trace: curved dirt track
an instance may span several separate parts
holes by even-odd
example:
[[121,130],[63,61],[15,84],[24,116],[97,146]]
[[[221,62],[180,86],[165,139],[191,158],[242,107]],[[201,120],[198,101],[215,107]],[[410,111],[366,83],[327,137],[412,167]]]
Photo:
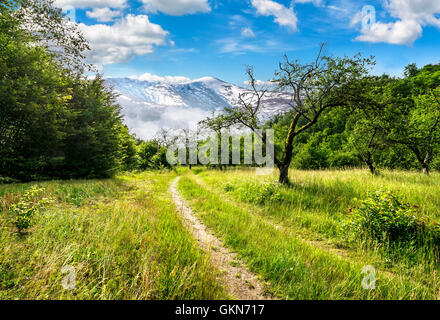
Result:
[[235,253],[230,252],[217,237],[215,237],[201,221],[193,214],[192,210],[180,195],[177,189],[177,184],[180,178],[178,177],[171,183],[170,190],[174,202],[185,223],[193,235],[199,242],[201,247],[206,251],[210,253],[212,263],[221,271],[220,280],[226,287],[231,295],[235,298],[241,300],[266,300],[271,298],[264,296],[264,287],[255,274],[249,271],[240,260]]

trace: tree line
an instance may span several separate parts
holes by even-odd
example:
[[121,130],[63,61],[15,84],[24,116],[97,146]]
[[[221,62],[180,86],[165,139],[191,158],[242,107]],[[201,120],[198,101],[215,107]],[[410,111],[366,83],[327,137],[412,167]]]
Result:
[[[84,62],[89,46],[75,23],[68,23],[61,10],[55,8],[51,0],[3,0],[0,6],[0,181],[22,181],[51,178],[95,178],[110,177],[119,171],[170,168],[166,158],[167,148],[174,143],[187,144],[194,139],[201,139],[198,133],[185,129],[175,134],[164,129],[160,131],[155,139],[146,142],[135,138],[123,123],[120,107],[116,102],[116,97],[99,74],[88,78],[93,67]],[[267,129],[275,129],[274,162],[279,170],[279,182],[289,183],[288,168],[318,169],[367,166],[374,175],[382,168],[401,169],[419,169],[428,175],[431,170],[440,169],[440,64],[429,65],[419,68],[414,64],[406,66],[403,77],[371,76],[371,70],[375,63],[373,57],[365,58],[360,55],[339,57],[328,55],[323,44],[312,62],[304,63],[285,56],[274,75],[272,91],[289,92],[292,101],[280,106],[283,112],[268,121],[263,120],[264,99],[270,90],[259,86],[251,66],[246,69],[251,90],[240,95],[238,103],[199,123],[200,128],[217,133],[220,138],[224,129],[245,128],[254,133],[264,146],[270,144],[265,133]]]

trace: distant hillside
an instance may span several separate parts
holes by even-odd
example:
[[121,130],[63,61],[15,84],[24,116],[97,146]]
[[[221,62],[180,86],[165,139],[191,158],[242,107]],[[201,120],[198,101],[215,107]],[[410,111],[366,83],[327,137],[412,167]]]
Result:
[[[196,123],[215,112],[219,112],[228,106],[236,105],[240,93],[250,92],[249,90],[211,77],[207,77],[195,80],[176,83],[143,81],[129,78],[112,78],[105,80],[119,95],[118,102],[123,108],[122,112],[126,123],[139,138],[151,138],[161,128],[179,128],[194,127]],[[264,114],[268,116],[286,110],[286,105],[290,100],[289,94],[270,92],[264,102]]]

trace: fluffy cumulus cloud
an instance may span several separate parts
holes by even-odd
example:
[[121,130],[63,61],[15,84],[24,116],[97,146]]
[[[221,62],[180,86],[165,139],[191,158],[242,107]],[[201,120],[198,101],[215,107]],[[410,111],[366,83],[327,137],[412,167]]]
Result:
[[108,7],[113,8],[122,8],[126,7],[128,1],[124,0],[55,0],[54,5],[60,8],[67,7],[73,7],[78,9],[91,8],[104,8]]
[[401,20],[396,22],[387,24],[378,22],[374,24],[369,28],[362,31],[362,35],[359,36],[355,39],[359,41],[370,42],[384,42],[392,44],[403,45],[407,45],[411,44],[416,40],[422,35],[422,29],[421,25],[417,22],[413,20]]
[[[388,23],[376,22],[369,28],[364,28],[361,35],[355,39],[359,41],[374,42],[384,42],[393,44],[410,45],[422,35],[424,26],[435,26],[440,28],[440,20],[437,16],[440,12],[440,1],[426,0],[389,0],[383,5],[390,15],[398,21]],[[359,12],[352,21],[358,23],[361,19]]]
[[163,30],[161,26],[150,22],[148,16],[144,15],[129,15],[117,21],[111,26],[103,24],[89,25],[79,24],[80,28],[91,45],[91,51],[88,57],[89,62],[99,65],[102,65],[127,62],[136,56],[147,54],[153,52],[155,46],[165,45],[168,31]]
[[257,14],[265,16],[275,16],[275,22],[282,26],[286,27],[292,31],[297,31],[297,26],[298,20],[296,15],[293,10],[293,7],[288,8],[281,4],[277,2],[269,0],[251,0],[252,6],[257,10]]
[[143,3],[147,11],[155,13],[156,12],[161,12],[170,15],[178,16],[182,15],[200,13],[207,13],[211,11],[211,8],[207,0],[142,0]]
[[397,17],[403,20],[412,20],[417,21],[422,24],[437,25],[435,26],[440,27],[440,19],[436,18],[436,14],[440,14],[440,1],[434,0],[390,0],[386,5],[392,16]]
[[100,22],[108,22],[121,15],[121,11],[117,10],[113,10],[107,7],[105,8],[95,8],[91,11],[87,11],[86,13],[87,17],[95,19]]

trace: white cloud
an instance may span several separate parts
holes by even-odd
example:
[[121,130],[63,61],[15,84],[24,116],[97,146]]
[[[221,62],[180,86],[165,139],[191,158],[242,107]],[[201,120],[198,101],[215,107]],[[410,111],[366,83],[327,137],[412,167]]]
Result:
[[139,76],[131,76],[128,78],[144,81],[155,82],[168,83],[177,84],[186,83],[191,81],[191,79],[181,76],[161,76],[155,75],[148,73],[146,73]]
[[323,4],[323,0],[295,0],[296,3],[302,3],[300,4],[307,3],[312,3],[316,6],[321,6]]
[[157,112],[156,118],[147,112],[147,115],[145,107],[133,105],[128,108],[123,108],[122,112],[124,115],[124,122],[137,137],[146,140],[151,139],[156,136],[156,135],[160,129],[165,129],[171,131],[186,128],[193,130],[197,129],[198,122],[212,115],[211,112],[197,108],[167,107],[161,107]]
[[250,27],[246,27],[242,29],[241,34],[242,36],[250,38],[255,38],[256,36],[252,29]]
[[189,14],[202,13],[207,13],[211,11],[211,8],[207,0],[142,0],[147,11],[155,13],[159,11],[166,14],[171,15],[177,16]]
[[95,64],[102,65],[127,62],[136,56],[147,54],[154,51],[154,46],[167,44],[165,40],[168,33],[159,25],[151,23],[147,15],[128,15],[117,21],[111,26],[102,24],[90,25],[79,24],[80,28],[91,45],[91,51],[88,57],[89,62]]
[[356,40],[360,41],[369,42],[384,42],[392,44],[404,45],[411,44],[416,40],[422,35],[422,28],[420,24],[413,20],[401,20],[394,23],[387,23],[387,24],[378,22],[372,25],[370,29],[363,30],[363,34],[357,37]]
[[282,26],[286,27],[292,31],[296,31],[298,30],[297,26],[298,20],[296,15],[293,10],[294,7],[288,8],[274,1],[268,0],[251,0],[252,6],[256,9],[258,14],[265,16],[275,16],[275,22]]
[[[255,84],[256,84],[257,87],[265,86],[267,87],[274,86],[277,84],[271,81],[256,80]],[[244,81],[243,85],[250,86],[250,81]]]
[[440,27],[440,20],[434,16],[440,12],[440,1],[436,0],[391,0],[386,3],[386,7],[390,12],[393,17],[399,18],[403,20],[413,20],[417,21],[422,24],[426,24],[435,25]]
[[[435,16],[440,13],[440,1],[436,0],[387,0],[384,5],[385,9],[389,12],[390,16],[398,20],[394,22],[386,23],[377,22],[369,28],[364,28],[361,35],[354,40],[369,42],[384,42],[394,44],[410,45],[422,35],[424,26],[435,26],[440,28],[440,19]],[[359,12],[352,21],[352,24],[360,22]]]
[[363,15],[361,11],[359,11],[351,18],[349,26],[352,27],[353,27],[361,22],[363,18]]
[[238,39],[232,38],[228,38],[226,39],[222,39],[217,41],[217,42],[220,46],[219,52],[222,53],[230,53],[238,55],[244,54],[248,52],[264,52],[265,50],[264,45],[260,43],[243,43]]
[[270,37],[267,36],[263,37],[251,38],[235,37],[220,39],[215,42],[219,46],[218,53],[228,53],[236,55],[241,55],[246,54],[250,52],[265,53],[269,52],[272,53],[276,52],[281,53],[292,50],[296,50],[296,47],[277,41]]
[[54,5],[57,7],[61,8],[69,6],[71,6],[78,9],[91,8],[103,8],[107,7],[114,8],[122,8],[126,7],[126,0],[55,0]]
[[121,15],[121,11],[115,10],[111,10],[111,9],[107,7],[105,8],[95,8],[91,11],[87,11],[86,13],[87,17],[95,19],[100,22],[108,22]]

